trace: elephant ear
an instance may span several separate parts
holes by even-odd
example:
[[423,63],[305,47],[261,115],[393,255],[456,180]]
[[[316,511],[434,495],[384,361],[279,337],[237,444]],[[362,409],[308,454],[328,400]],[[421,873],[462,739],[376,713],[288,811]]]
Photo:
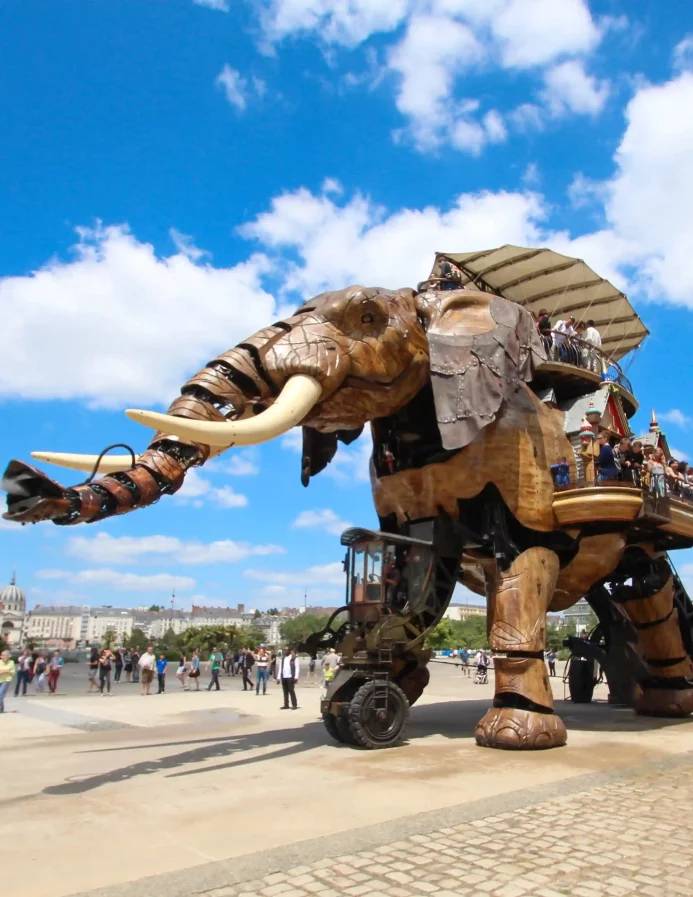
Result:
[[437,420],[444,448],[448,450],[460,449],[471,443],[480,431],[496,419],[506,401],[511,400],[522,384],[532,379],[534,367],[546,360],[545,351],[531,315],[519,305],[505,299],[467,291],[437,292],[420,297],[428,323],[431,377]]
[[322,433],[305,425],[302,429],[303,435],[303,441],[301,465],[301,481],[303,486],[308,486],[311,477],[323,470],[332,460],[337,450],[338,441],[348,445],[359,437],[363,431],[363,427],[353,430],[341,430],[331,433]]

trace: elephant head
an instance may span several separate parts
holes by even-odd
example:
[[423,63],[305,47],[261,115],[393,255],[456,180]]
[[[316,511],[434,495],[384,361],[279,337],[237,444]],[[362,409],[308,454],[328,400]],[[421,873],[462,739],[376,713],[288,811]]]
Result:
[[[108,476],[68,490],[18,460],[10,463],[3,483],[9,494],[6,518],[27,523],[51,518],[56,523],[90,522],[153,503],[163,494],[174,492],[181,487],[186,470],[233,446],[257,444],[276,437],[298,424],[303,425],[304,441],[302,476],[304,484],[330,461],[340,440],[348,443],[357,437],[365,423],[395,415],[431,386],[442,445],[447,451],[465,447],[480,429],[495,419],[502,405],[532,374],[533,363],[544,358],[531,316],[519,306],[491,294],[466,289],[386,290],[353,286],[343,290],[321,294],[298,309],[294,315],[259,332],[212,361],[186,383],[166,414],[129,409],[128,417],[158,430],[146,452],[139,456],[105,456],[98,468]],[[36,452],[34,458],[74,469],[93,471],[98,457]]]

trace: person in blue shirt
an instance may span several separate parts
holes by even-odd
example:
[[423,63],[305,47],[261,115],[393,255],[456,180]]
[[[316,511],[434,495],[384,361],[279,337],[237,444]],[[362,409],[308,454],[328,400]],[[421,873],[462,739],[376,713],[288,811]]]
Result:
[[597,478],[598,482],[609,480],[617,480],[619,472],[615,461],[613,449],[611,445],[607,434],[604,433],[599,436],[600,449],[597,461],[597,466],[598,474]]
[[158,694],[161,694],[165,692],[165,674],[168,662],[164,653],[162,652],[156,662],[158,682]]

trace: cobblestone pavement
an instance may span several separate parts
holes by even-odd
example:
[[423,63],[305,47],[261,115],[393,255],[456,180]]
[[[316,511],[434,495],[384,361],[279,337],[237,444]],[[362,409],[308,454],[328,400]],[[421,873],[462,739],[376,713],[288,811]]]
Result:
[[201,892],[206,897],[408,897],[421,894],[433,897],[602,897],[693,897],[693,837],[690,830],[690,810],[693,805],[693,766],[682,769],[652,772],[516,810],[421,834],[352,855],[330,858],[267,875],[263,878]]

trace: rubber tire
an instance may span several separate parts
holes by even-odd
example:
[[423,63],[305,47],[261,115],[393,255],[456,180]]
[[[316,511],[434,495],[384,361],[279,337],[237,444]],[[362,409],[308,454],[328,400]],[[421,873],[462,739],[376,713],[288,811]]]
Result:
[[568,676],[568,682],[571,699],[573,703],[580,704],[590,703],[593,698],[594,688],[593,661],[575,657],[573,656],[570,661],[570,666]]
[[409,719],[409,703],[402,689],[393,682],[388,683],[389,694],[388,705],[394,704],[395,716],[394,725],[392,731],[387,733],[386,737],[379,737],[368,728],[366,717],[369,701],[372,697],[376,684],[371,680],[360,687],[356,692],[349,705],[347,719],[351,736],[356,744],[364,748],[372,750],[395,747],[403,741]]
[[340,743],[345,743],[338,724],[338,718],[330,713],[323,713],[322,717],[325,728],[330,736],[336,741]]

